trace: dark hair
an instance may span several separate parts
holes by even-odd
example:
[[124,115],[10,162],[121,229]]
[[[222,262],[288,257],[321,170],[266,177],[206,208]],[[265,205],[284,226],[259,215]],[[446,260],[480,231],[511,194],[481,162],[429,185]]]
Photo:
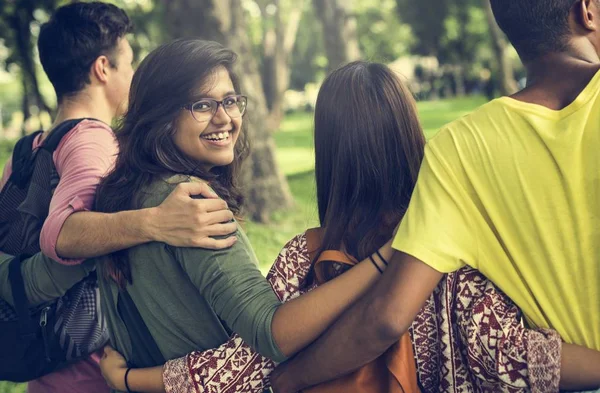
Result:
[[[120,151],[113,171],[101,182],[97,194],[96,209],[102,212],[114,212],[141,208],[144,199],[143,189],[159,177],[174,174],[182,174],[207,180],[213,189],[225,200],[234,214],[239,215],[243,201],[242,195],[236,184],[241,162],[247,156],[248,148],[245,129],[241,131],[235,147],[235,156],[232,164],[206,171],[195,161],[185,155],[176,145],[173,137],[176,131],[176,121],[184,106],[197,97],[197,88],[209,88],[215,72],[222,66],[228,71],[235,90],[239,93],[239,82],[232,69],[237,57],[235,53],[215,42],[192,39],[181,39],[158,47],[146,57],[134,74],[130,91],[128,111],[116,133]],[[132,282],[126,250],[112,254],[106,271],[120,286],[124,286],[126,281]]]
[[38,41],[39,54],[42,66],[54,88],[59,102],[66,96],[72,95],[80,91],[90,82],[89,75],[91,66],[99,56],[106,55],[111,62],[112,67],[116,67],[114,56],[119,40],[132,30],[132,25],[126,13],[121,9],[113,5],[100,2],[82,3],[78,2],[58,8],[49,21],[42,25]]
[[571,9],[576,0],[491,0],[491,4],[496,21],[507,36],[524,61],[530,60],[548,53],[564,51],[567,47],[570,30],[568,21]]
[[394,72],[382,64],[361,61],[348,64],[331,73],[325,80],[318,95],[315,113],[315,124],[316,186],[320,224],[325,230],[321,250],[344,248],[347,253],[358,260],[366,258],[390,239],[395,228],[406,211],[413,191],[424,152],[425,140],[418,118],[414,99],[410,91]]

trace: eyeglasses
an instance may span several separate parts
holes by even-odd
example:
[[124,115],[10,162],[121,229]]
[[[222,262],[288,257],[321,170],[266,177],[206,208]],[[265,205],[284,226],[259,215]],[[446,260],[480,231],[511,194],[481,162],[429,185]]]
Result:
[[240,118],[245,112],[247,104],[247,97],[242,95],[235,95],[233,96],[227,96],[221,101],[205,98],[193,103],[185,105],[184,108],[189,110],[196,121],[202,123],[211,121],[218,110],[219,106],[222,106],[227,115],[232,118]]

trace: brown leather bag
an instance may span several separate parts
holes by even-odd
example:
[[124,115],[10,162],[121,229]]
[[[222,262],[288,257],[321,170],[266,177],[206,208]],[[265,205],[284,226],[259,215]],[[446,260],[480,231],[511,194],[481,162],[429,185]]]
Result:
[[[378,358],[346,376],[303,390],[304,393],[420,393],[418,386],[417,373],[412,343],[408,332],[401,337],[399,341]],[[358,262],[339,250],[327,250],[322,252],[314,263],[315,278],[319,284],[326,282],[324,270],[335,263],[353,266]],[[314,228],[306,231],[307,247],[311,260],[313,260],[321,246],[322,228]]]

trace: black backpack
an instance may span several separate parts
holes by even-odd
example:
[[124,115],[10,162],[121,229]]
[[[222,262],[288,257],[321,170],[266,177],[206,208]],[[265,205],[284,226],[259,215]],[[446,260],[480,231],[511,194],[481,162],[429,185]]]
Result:
[[23,260],[40,251],[39,240],[42,226],[48,215],[51,198],[59,180],[53,161],[53,153],[63,137],[83,119],[65,121],[53,129],[39,148],[32,150],[34,140],[42,131],[21,138],[15,146],[12,162],[12,174],[0,192],[0,252],[16,256],[9,262],[9,276],[15,308],[0,298],[0,380],[24,382],[38,378],[84,357],[103,347],[108,341],[108,331],[100,310],[97,280],[94,272],[75,285],[62,297],[32,309],[26,297],[20,264]]

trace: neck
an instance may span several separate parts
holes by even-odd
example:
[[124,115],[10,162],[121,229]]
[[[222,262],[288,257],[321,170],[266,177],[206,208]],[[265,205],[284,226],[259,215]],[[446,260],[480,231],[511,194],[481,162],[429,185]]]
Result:
[[600,64],[600,59],[595,51],[576,51],[574,50],[561,53],[550,53],[525,63],[527,72],[528,86],[551,82],[548,84],[553,84],[566,78],[577,78],[581,76],[576,73],[586,69],[597,69]]
[[82,118],[93,118],[101,121],[111,126],[111,124],[116,115],[115,111],[104,98],[94,97],[94,95],[84,91],[72,97],[64,97],[58,106],[57,114],[53,123],[53,127],[66,120]]
[[513,95],[514,99],[544,106],[550,109],[559,110],[571,104],[585,88],[600,68],[600,59],[595,51],[576,51],[572,50],[561,53],[551,53],[525,63],[527,71],[527,85],[525,89]]

